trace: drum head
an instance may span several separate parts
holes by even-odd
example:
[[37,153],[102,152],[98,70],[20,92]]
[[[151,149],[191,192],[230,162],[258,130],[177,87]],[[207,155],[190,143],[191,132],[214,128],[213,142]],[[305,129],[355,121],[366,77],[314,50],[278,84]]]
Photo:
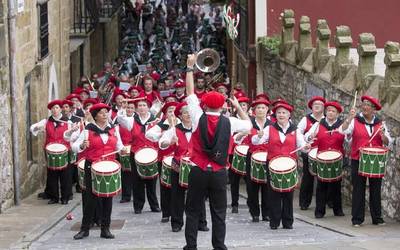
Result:
[[47,151],[56,153],[61,152],[65,152],[67,149],[68,148],[64,145],[59,143],[51,143],[47,145],[46,148]]
[[166,156],[168,157],[164,157],[163,162],[165,164],[168,166],[171,166],[172,164],[172,162],[173,156]]
[[246,155],[248,151],[249,147],[248,145],[237,145],[235,149],[236,151],[243,155]]
[[84,169],[85,161],[85,159],[81,159],[78,163],[77,165],[79,167],[77,168]]
[[380,147],[364,147],[359,150],[363,151],[368,152],[375,154],[382,154],[386,152],[387,150],[386,148]]
[[317,158],[321,160],[327,161],[336,160],[340,158],[341,158],[342,154],[338,151],[333,151],[329,150],[327,151],[323,151],[319,153],[318,152]]
[[308,154],[310,158],[315,159],[316,159],[317,155],[318,148],[312,148]]
[[271,160],[269,164],[270,169],[279,172],[284,172],[289,170],[295,167],[296,165],[296,161],[292,158],[287,156],[283,156],[281,157],[277,157]]
[[254,154],[253,152],[252,159],[253,159],[259,162],[266,162],[267,156],[267,152],[255,152]]
[[103,160],[105,161],[98,161],[93,164],[92,167],[93,170],[100,173],[108,173],[113,172],[119,169],[119,166],[117,162],[113,161]]
[[157,160],[158,154],[158,153],[155,149],[151,148],[145,148],[138,150],[135,154],[135,161],[144,164],[148,164],[153,162]]

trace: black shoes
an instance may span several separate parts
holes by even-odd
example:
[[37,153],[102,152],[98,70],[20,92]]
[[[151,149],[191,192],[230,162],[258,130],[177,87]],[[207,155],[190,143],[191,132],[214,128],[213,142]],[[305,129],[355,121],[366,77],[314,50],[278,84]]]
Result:
[[317,213],[315,214],[315,218],[320,219],[318,218],[322,218],[325,216],[323,214]]
[[207,226],[200,226],[198,229],[198,231],[201,231],[206,232],[210,230]]
[[122,199],[121,198],[120,203],[127,203],[131,201],[126,199]]
[[50,199],[48,202],[48,204],[57,204],[59,201],[55,199]]
[[308,210],[308,206],[304,206],[304,205],[299,208],[302,210]]
[[181,227],[173,227],[172,230],[172,232],[177,232],[181,231]]
[[374,220],[373,225],[376,225],[381,226],[386,225],[385,221],[383,219],[379,219],[375,221]]
[[270,226],[270,229],[273,230],[277,230],[278,227],[276,226]]
[[89,236],[89,231],[83,230],[79,231],[76,235],[75,234],[73,238],[75,239],[73,240],[79,240]]
[[263,216],[262,219],[262,221],[268,221],[266,222],[270,221],[270,220],[269,216]]
[[142,210],[135,210],[134,213],[137,214],[141,214],[142,212]]
[[76,187],[76,193],[82,193],[82,190],[79,184],[77,184]]
[[159,208],[153,208],[152,207],[151,212],[155,212],[156,213],[161,212],[161,209]]
[[232,211],[230,212],[234,213],[238,213],[238,207],[236,206],[232,206]]
[[50,199],[50,197],[44,192],[40,192],[42,193],[39,193],[37,197],[39,198],[37,199]]
[[252,218],[252,222],[259,222],[259,217],[253,216]]
[[164,217],[161,219],[161,223],[165,223],[169,222],[169,217]]
[[62,199],[61,202],[61,204],[66,205],[68,204],[68,200]]
[[100,237],[102,238],[109,239],[113,239],[116,237],[110,232],[109,228],[101,228],[101,232]]
[[283,225],[283,229],[293,229],[293,226],[291,225]]

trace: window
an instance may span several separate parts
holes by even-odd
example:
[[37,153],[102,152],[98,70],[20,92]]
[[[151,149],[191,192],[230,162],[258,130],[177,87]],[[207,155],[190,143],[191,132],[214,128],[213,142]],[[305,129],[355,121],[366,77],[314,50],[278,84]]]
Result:
[[26,114],[25,112],[26,130],[26,141],[27,151],[26,149],[27,155],[26,155],[28,163],[33,161],[32,140],[32,136],[30,132],[30,126],[32,125],[31,116],[31,93],[30,88],[31,76],[30,74],[25,77],[24,93],[25,107]]
[[49,3],[46,2],[42,3],[38,3],[39,27],[39,59],[42,59],[46,57],[49,53],[48,45],[49,37],[48,15],[48,4]]
[[238,28],[238,36],[235,41],[236,44],[240,50],[246,54],[247,54],[248,40],[248,14],[247,16],[248,11],[247,8],[248,0],[236,0],[236,6],[235,13],[239,13],[240,15],[240,22]]

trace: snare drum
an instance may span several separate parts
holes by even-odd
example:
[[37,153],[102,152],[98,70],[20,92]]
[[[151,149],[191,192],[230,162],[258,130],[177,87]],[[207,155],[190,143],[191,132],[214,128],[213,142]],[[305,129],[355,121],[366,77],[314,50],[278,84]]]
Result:
[[78,181],[80,186],[82,190],[84,190],[86,189],[85,180],[85,172],[84,168],[85,164],[85,160],[83,157],[82,159],[78,161],[77,165],[78,175]]
[[154,148],[146,147],[141,149],[136,152],[134,157],[137,169],[137,171],[139,175],[142,179],[152,179],[157,178],[158,174],[158,168],[157,164],[158,160],[158,152]]
[[71,150],[69,152],[69,163],[72,164],[76,163],[77,159],[77,153],[76,153]]
[[342,153],[336,150],[326,150],[324,151],[320,151],[317,155],[317,176],[320,181],[325,182],[334,182],[340,180],[342,177],[343,156]]
[[92,187],[92,193],[99,197],[112,197],[118,194],[121,190],[121,166],[117,161],[113,160],[100,160],[93,163],[91,167]]
[[171,172],[172,160],[173,156],[165,156],[162,162],[161,174],[160,179],[161,185],[165,186],[163,187],[171,188]]
[[246,157],[249,147],[248,145],[237,145],[234,150],[234,153],[232,161],[232,171],[240,175],[246,175]]
[[271,186],[274,191],[281,192],[289,192],[293,191],[296,186],[298,182],[297,164],[295,159],[289,156],[277,156],[270,160],[269,164],[270,182]]
[[131,172],[131,167],[130,154],[130,150],[131,146],[129,145],[130,146],[126,146],[127,150],[128,153],[124,153],[124,154],[120,152],[119,155],[119,161],[121,165],[122,171],[127,172]]
[[191,162],[189,157],[183,157],[180,162],[179,181],[179,185],[182,187],[187,188],[188,186],[188,180],[191,169],[193,165],[193,163]]
[[52,170],[62,170],[67,167],[68,163],[68,150],[66,146],[62,144],[58,143],[48,143],[45,149],[46,150],[47,158],[48,168]]
[[360,149],[360,156],[358,173],[359,175],[371,178],[382,178],[385,174],[385,170],[387,163],[388,154],[389,150],[384,147],[364,147]]
[[316,176],[317,172],[317,154],[318,148],[314,147],[315,148],[312,148],[308,154],[308,157],[309,171],[311,175]]
[[265,169],[266,162],[267,156],[267,152],[254,152],[251,157],[251,165],[250,176],[252,181],[258,183],[267,183],[267,172]]

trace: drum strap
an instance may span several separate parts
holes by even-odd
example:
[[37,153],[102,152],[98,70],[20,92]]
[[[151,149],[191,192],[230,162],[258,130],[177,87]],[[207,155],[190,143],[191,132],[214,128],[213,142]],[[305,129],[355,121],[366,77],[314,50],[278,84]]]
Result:
[[231,125],[229,119],[220,114],[213,140],[210,144],[208,134],[207,116],[204,112],[200,118],[199,123],[200,135],[203,147],[203,151],[208,155],[209,159],[215,162],[220,165],[224,166],[227,161],[230,138]]

